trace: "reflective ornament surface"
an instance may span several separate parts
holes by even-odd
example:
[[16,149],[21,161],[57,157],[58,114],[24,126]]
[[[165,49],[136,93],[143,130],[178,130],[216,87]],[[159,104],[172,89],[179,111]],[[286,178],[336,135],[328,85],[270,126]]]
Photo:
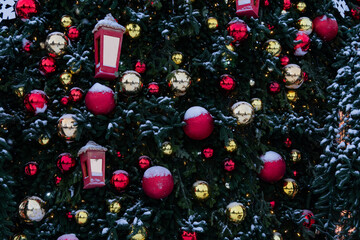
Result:
[[296,197],[295,196],[298,192],[298,186],[295,180],[290,178],[286,178],[288,179],[284,179],[283,188],[284,193],[289,197],[292,198]]
[[301,1],[297,3],[297,9],[301,12],[305,12],[307,6],[305,2]]
[[236,103],[231,107],[232,113],[232,115],[236,118],[239,125],[244,125],[248,124],[253,120],[255,113],[254,107],[250,104],[246,102],[241,101]]
[[171,88],[175,93],[176,95],[180,96],[185,94],[191,83],[191,78],[188,72],[184,70],[180,69],[176,70],[175,70],[170,73],[167,78],[168,79],[168,83]]
[[162,152],[166,155],[171,155],[172,153],[173,152],[171,143],[166,141],[166,143],[165,141],[162,145]]
[[293,90],[288,90],[286,95],[289,101],[294,102],[296,102],[298,98],[297,92]]
[[309,35],[312,33],[313,29],[313,24],[311,19],[307,17],[302,17],[298,19],[297,24],[298,29],[306,34]]
[[282,235],[280,233],[276,232],[274,232],[273,235],[272,240],[283,240]]
[[31,161],[33,162],[28,162],[25,166],[25,167],[24,171],[27,176],[34,176],[38,173],[39,167],[38,168],[38,163]]
[[80,35],[80,31],[79,30],[76,26],[71,26],[73,27],[70,27],[67,33],[68,38],[73,41],[77,40],[78,39]]
[[68,42],[65,35],[63,33],[59,32],[53,32],[48,35],[45,42],[45,47],[48,52],[50,56],[55,57],[59,57],[63,55],[68,44]]
[[111,178],[110,183],[117,191],[122,191],[128,186],[129,182],[129,176],[127,172],[123,170],[118,170],[114,172]]
[[68,85],[72,84],[72,74],[67,72],[65,72],[61,74],[60,77],[60,81],[63,85],[67,86],[65,85]]
[[[16,2],[15,9],[16,14],[21,20],[25,21],[25,20],[30,18],[38,13],[40,8],[40,3],[36,0],[20,0]],[[2,3],[5,4],[5,3],[6,2]],[[5,10],[5,5],[4,8]]]
[[234,139],[229,139],[228,143],[226,144],[225,149],[229,152],[234,152],[237,148],[237,144]]
[[292,150],[291,151],[291,155],[290,160],[295,163],[301,161],[301,152],[299,150],[295,149],[294,149]]
[[203,181],[197,181],[193,184],[192,189],[193,187],[193,193],[194,197],[198,200],[203,200],[207,199],[210,195],[209,190],[209,186],[207,182]]
[[132,94],[137,93],[142,89],[143,84],[141,80],[141,77],[139,73],[135,71],[130,70],[125,72],[124,72],[120,81],[122,90],[123,91],[126,93]]
[[129,235],[131,236],[130,239],[131,240],[145,240],[147,236],[147,232],[145,227],[134,227],[134,225],[132,225],[132,229]]
[[218,21],[217,19],[213,17],[209,17],[207,20],[207,25],[210,30],[215,30],[218,26]]
[[76,116],[73,114],[66,114],[59,118],[58,123],[58,131],[59,135],[68,141],[70,140],[74,140],[76,138],[77,130],[77,122],[74,117]]
[[234,89],[236,85],[236,83],[234,79],[231,75],[225,74],[221,76],[220,85],[220,87],[226,91],[230,91]]
[[71,16],[67,15],[63,15],[61,18],[61,26],[65,28],[71,27],[73,23]]
[[89,213],[85,210],[79,210],[75,212],[75,219],[76,223],[80,225],[84,225],[88,222],[89,218]]
[[112,201],[109,205],[109,211],[112,213],[119,213],[121,209],[121,205],[119,201]]
[[138,24],[132,23],[130,23],[126,25],[126,32],[131,38],[135,39],[139,37],[141,32],[141,28]]
[[303,73],[300,67],[301,66],[299,66],[295,64],[287,64],[283,69],[283,75],[286,89],[287,88],[292,89],[296,89],[300,87],[303,83]]
[[183,61],[183,54],[180,52],[175,52],[173,53],[171,58],[174,63],[178,65],[182,63]]
[[32,197],[26,197],[20,204],[18,210],[21,219],[26,223],[37,222],[41,221],[43,219],[45,215],[45,210],[44,205],[45,207],[45,203],[41,198],[34,196],[30,196]]
[[26,235],[22,234],[17,234],[13,236],[12,240],[27,240],[27,239]]
[[259,98],[252,98],[251,101],[251,105],[254,107],[255,111],[260,111],[262,108],[262,100]]
[[40,145],[44,145],[43,146],[48,144],[50,140],[50,139],[47,135],[43,135],[43,134],[39,137],[38,141]]
[[232,36],[234,39],[232,43],[233,43],[237,46],[243,41],[247,39],[248,35],[248,28],[247,24],[243,21],[237,18],[236,19],[230,22],[228,27],[227,30],[230,36]]
[[264,49],[274,57],[276,57],[280,56],[282,48],[280,44],[277,40],[273,39],[269,39],[271,40],[266,41],[264,45]]
[[46,76],[56,71],[56,63],[54,58],[50,57],[43,57],[40,61],[39,66],[39,70],[42,75]]
[[242,222],[245,218],[246,214],[246,210],[243,204],[237,202],[233,202],[229,204],[226,209],[226,213],[229,220],[234,223],[238,223]]

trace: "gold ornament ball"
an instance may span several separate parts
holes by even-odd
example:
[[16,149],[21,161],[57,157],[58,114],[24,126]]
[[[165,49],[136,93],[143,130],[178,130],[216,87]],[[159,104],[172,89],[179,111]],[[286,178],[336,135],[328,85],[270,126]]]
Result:
[[288,90],[286,95],[287,95],[288,100],[292,102],[296,102],[298,98],[297,92],[293,90]]
[[262,108],[262,100],[259,98],[254,98],[252,99],[251,100],[251,105],[254,107],[255,111],[260,111]]
[[166,141],[166,143],[165,141],[162,145],[162,152],[166,155],[171,155],[172,153],[173,152],[171,143]]
[[15,240],[27,240],[27,239],[26,235],[22,234],[18,234],[14,235],[12,239]]
[[76,223],[80,225],[84,225],[88,222],[89,218],[89,213],[85,210],[79,210],[75,212],[75,219]]
[[75,119],[75,115],[73,114],[64,114],[58,121],[58,131],[59,135],[68,141],[73,140],[76,138],[77,134],[77,122]]
[[250,104],[246,102],[242,101],[236,103],[231,107],[232,113],[232,115],[236,118],[239,125],[244,125],[248,124],[253,120],[255,113],[254,107]]
[[64,34],[60,32],[53,32],[47,36],[45,43],[45,47],[49,54],[55,57],[59,57],[63,55],[68,44],[68,42]]
[[137,231],[135,235],[134,233],[136,230],[134,226],[132,224],[132,229],[130,234],[128,235],[132,235],[130,239],[133,240],[145,240],[147,236],[147,231],[145,227],[140,227]]
[[242,222],[245,218],[246,214],[246,210],[243,204],[236,202],[232,202],[227,206],[226,213],[228,217],[229,220],[234,223],[238,223]]
[[299,150],[295,149],[294,149],[292,150],[291,151],[291,156],[290,160],[295,163],[301,161],[301,152]]
[[72,84],[72,74],[67,72],[65,72],[61,74],[60,77],[60,81],[63,85],[67,86],[65,85],[68,85]]
[[208,198],[209,198],[210,194],[209,193],[209,186],[207,182],[203,181],[196,181],[193,185],[193,193],[196,199],[199,200],[204,200]]
[[15,93],[19,98],[20,96],[20,98],[24,96],[24,87],[17,87],[19,88],[15,89]]
[[69,68],[71,74],[75,74],[75,75],[79,73],[80,73],[81,69],[82,71],[82,66],[80,65],[78,65],[74,63],[73,62]]
[[225,145],[225,149],[229,152],[234,152],[237,148],[237,144],[235,140],[233,139],[229,139],[229,140],[226,146]]
[[141,32],[141,28],[138,24],[132,23],[130,23],[126,25],[126,31],[129,35],[130,37],[134,39],[139,37]]
[[18,210],[20,216],[23,221],[27,223],[35,222],[39,222],[40,221],[44,218],[45,214],[45,210],[44,205],[45,207],[45,203],[41,198],[34,196],[30,196],[32,197],[26,197],[20,204]]
[[304,12],[305,11],[307,6],[305,2],[300,1],[299,3],[298,1],[297,8],[300,12]]
[[289,197],[292,198],[296,197],[295,196],[298,192],[298,186],[295,180],[290,178],[286,178],[288,179],[284,179],[283,188],[284,193]]
[[280,56],[282,48],[280,44],[277,40],[273,39],[269,39],[269,40],[265,42],[264,46],[265,50],[269,53],[274,57],[276,57]]
[[138,72],[131,70],[124,72],[120,81],[121,85],[122,91],[126,93],[133,94],[137,93],[142,89],[143,85],[141,78],[141,76]]
[[286,88],[292,89],[296,89],[300,87],[303,83],[304,79],[303,77],[303,73],[300,67],[296,64],[287,64],[283,69],[283,73],[285,85]]
[[272,240],[283,240],[282,235],[280,233],[276,232],[275,233],[274,231]]
[[116,201],[114,201],[110,203],[109,206],[109,211],[112,213],[119,213],[121,209],[121,205],[120,202]]
[[171,72],[167,77],[169,85],[175,93],[177,96],[181,96],[185,94],[191,83],[191,79],[190,75],[187,71],[180,69],[179,69]]
[[207,20],[207,25],[210,30],[215,30],[218,26],[218,21],[217,19],[213,17],[209,17]]
[[46,135],[43,134],[39,137],[38,141],[40,145],[44,145],[43,146],[48,144],[50,140],[50,138]]
[[236,51],[234,50],[236,49],[232,46],[234,45],[229,44],[227,45],[225,45],[228,50],[232,52]]
[[302,17],[298,19],[297,24],[298,29],[306,34],[309,35],[312,33],[313,29],[313,24],[311,19],[307,17]]
[[182,63],[183,61],[183,54],[180,52],[175,52],[173,53],[171,58],[174,63],[178,65]]
[[61,21],[61,26],[65,28],[68,28],[72,26],[73,22],[71,16],[67,15],[63,15],[65,16],[62,16]]

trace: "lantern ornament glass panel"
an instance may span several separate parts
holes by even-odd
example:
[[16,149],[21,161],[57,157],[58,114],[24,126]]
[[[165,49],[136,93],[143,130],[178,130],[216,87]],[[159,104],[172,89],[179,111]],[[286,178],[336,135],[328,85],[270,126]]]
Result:
[[95,78],[102,78],[111,80],[116,78],[115,74],[118,70],[119,62],[120,58],[123,35],[125,31],[125,27],[117,23],[111,14],[107,14],[106,17],[98,22],[92,32],[94,33],[95,62]]
[[90,141],[78,151],[78,155],[80,158],[81,165],[83,177],[84,187],[82,188],[87,189],[105,186],[105,153],[108,149],[92,141]]
[[260,16],[258,16],[260,0],[237,0],[236,3],[236,13],[238,16],[242,16],[258,18]]

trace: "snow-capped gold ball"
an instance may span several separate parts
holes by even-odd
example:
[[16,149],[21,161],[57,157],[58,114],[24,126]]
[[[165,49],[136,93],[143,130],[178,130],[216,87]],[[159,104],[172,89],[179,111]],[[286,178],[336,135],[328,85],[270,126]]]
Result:
[[236,202],[232,202],[227,206],[226,213],[228,217],[229,220],[234,223],[238,223],[242,222],[245,218],[246,214],[246,210],[243,204]]
[[131,70],[124,72],[120,81],[122,91],[126,93],[133,94],[137,93],[142,89],[143,85],[142,81],[141,76],[138,72]]
[[207,182],[203,181],[196,181],[193,185],[193,191],[194,197],[198,200],[203,200],[207,199],[210,195],[209,190],[209,186]]
[[43,219],[45,215],[45,203],[41,198],[34,196],[30,196],[32,197],[26,197],[20,204],[18,209],[19,211],[20,218],[26,223],[37,222],[41,221]]
[[79,210],[75,212],[75,220],[77,224],[81,225],[85,225],[88,221],[89,217],[89,213],[85,210]]
[[131,235],[130,240],[145,240],[147,236],[147,232],[145,227],[139,227],[137,228],[133,226],[135,225],[132,225],[132,229],[130,235],[129,233],[130,237]]

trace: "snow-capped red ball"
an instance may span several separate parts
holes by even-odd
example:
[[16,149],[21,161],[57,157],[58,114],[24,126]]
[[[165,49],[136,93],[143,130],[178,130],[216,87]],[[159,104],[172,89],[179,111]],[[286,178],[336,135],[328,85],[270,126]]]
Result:
[[323,15],[315,18],[313,21],[314,30],[319,37],[324,41],[328,42],[334,39],[336,36],[338,32],[338,26],[337,22],[335,18],[329,18],[325,15]]
[[146,65],[145,63],[140,61],[139,59],[135,65],[135,71],[141,74],[145,72],[146,70]]
[[33,90],[25,96],[24,100],[24,104],[27,111],[34,114],[42,113],[46,111],[47,108],[48,98],[44,91],[38,90]]
[[296,37],[294,41],[300,43],[297,43],[294,47],[294,55],[297,56],[303,56],[307,54],[310,46],[310,39],[308,35],[303,32],[299,31],[301,32],[298,32]]
[[75,234],[65,234],[61,236],[56,240],[79,240],[76,236]]
[[183,128],[184,131],[187,136],[192,139],[197,140],[202,140],[208,137],[212,132],[214,128],[213,121],[213,119],[211,115],[205,108],[199,106],[195,106],[190,108],[185,112],[184,121],[186,124]]
[[75,87],[70,90],[69,99],[70,100],[75,103],[80,102],[83,98],[84,93],[83,90],[77,87]]
[[142,180],[142,187],[146,195],[154,199],[162,199],[170,195],[173,189],[174,183],[174,181],[170,171],[166,168],[161,166],[154,166],[149,168],[144,172],[144,174]]
[[114,94],[113,90],[101,84],[97,83],[95,83],[89,90],[85,97],[85,104],[89,111],[96,115],[106,115],[110,113],[115,107],[115,103]]
[[308,228],[312,228],[310,227],[315,223],[314,214],[309,210],[303,210],[303,211],[302,215],[305,216],[305,221],[303,223],[304,226]]
[[272,151],[269,151],[260,157],[264,163],[263,167],[264,168],[260,171],[259,176],[263,181],[271,183],[278,181],[284,176],[286,169],[286,165],[284,160],[281,156],[281,155],[277,153]]
[[118,170],[114,172],[113,173],[112,177],[110,181],[110,182],[113,187],[118,191],[122,191],[128,186],[129,182],[129,177],[127,172],[123,170]]

